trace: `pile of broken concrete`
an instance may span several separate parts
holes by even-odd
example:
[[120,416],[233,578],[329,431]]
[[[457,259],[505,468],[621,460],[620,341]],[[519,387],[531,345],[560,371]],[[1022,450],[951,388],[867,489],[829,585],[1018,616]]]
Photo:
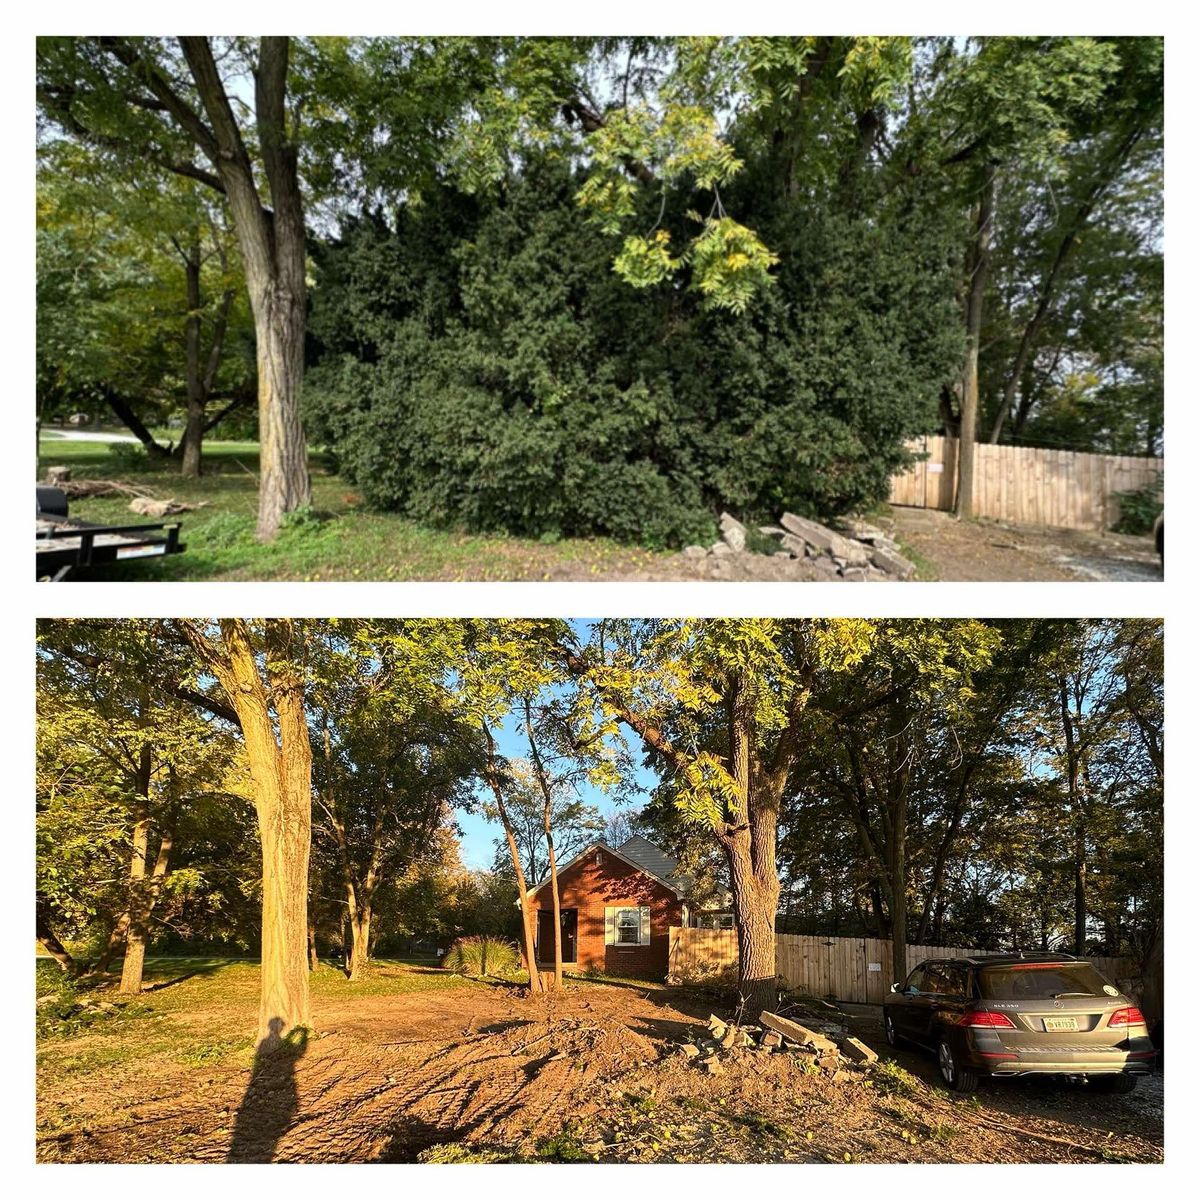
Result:
[[848,1036],[845,1025],[827,1021],[810,1020],[809,1025],[765,1011],[760,1016],[758,1024],[739,1024],[711,1015],[706,1026],[698,1027],[694,1039],[683,1044],[680,1053],[710,1075],[724,1074],[728,1060],[741,1060],[750,1056],[777,1053],[792,1054],[814,1069],[832,1072],[835,1078],[846,1077],[851,1069],[874,1064],[879,1056],[858,1039]]
[[[859,519],[844,519],[836,529],[790,513],[784,513],[776,525],[759,527],[758,533],[777,545],[770,557],[790,561],[803,568],[806,578],[853,581],[907,580],[915,571],[914,565],[900,553],[898,543],[883,529]],[[686,558],[697,560],[734,560],[755,555],[747,549],[748,535],[747,527],[727,512],[720,516],[721,540],[710,547],[691,545],[682,552]],[[736,572],[736,560],[726,564]]]

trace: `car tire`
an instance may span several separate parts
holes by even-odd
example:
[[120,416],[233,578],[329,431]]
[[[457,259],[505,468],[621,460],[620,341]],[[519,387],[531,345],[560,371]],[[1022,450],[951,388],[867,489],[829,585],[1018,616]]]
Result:
[[1100,1076],[1091,1081],[1096,1091],[1113,1094],[1127,1094],[1133,1092],[1137,1085],[1137,1077],[1129,1074],[1118,1074],[1114,1075]]
[[947,1040],[943,1038],[938,1042],[937,1052],[939,1072],[945,1086],[954,1092],[967,1093],[975,1091],[979,1082],[979,1076],[977,1071],[959,1064]]
[[894,1022],[890,1014],[885,1011],[883,1017],[883,1026],[885,1038],[889,1046],[896,1047],[900,1039],[895,1027]]

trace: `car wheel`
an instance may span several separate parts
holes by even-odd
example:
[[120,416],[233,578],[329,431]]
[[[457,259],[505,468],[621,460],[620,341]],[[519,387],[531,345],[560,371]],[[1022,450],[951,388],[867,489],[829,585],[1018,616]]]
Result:
[[1098,1091],[1108,1093],[1125,1094],[1133,1092],[1137,1085],[1137,1076],[1125,1074],[1098,1076],[1091,1081],[1092,1086]]
[[883,1022],[885,1037],[888,1044],[893,1047],[897,1046],[898,1038],[893,1019],[889,1013],[885,1012],[883,1018]]
[[958,1063],[948,1042],[944,1038],[939,1042],[937,1052],[939,1071],[946,1086],[954,1091],[966,1093],[974,1091],[978,1087],[979,1078],[977,1072]]

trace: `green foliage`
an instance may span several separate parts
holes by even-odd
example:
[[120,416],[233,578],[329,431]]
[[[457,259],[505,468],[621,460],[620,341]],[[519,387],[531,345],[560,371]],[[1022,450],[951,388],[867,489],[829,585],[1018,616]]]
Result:
[[921,1085],[918,1079],[892,1059],[884,1059],[875,1064],[872,1069],[870,1078],[874,1087],[883,1094],[911,1098],[919,1094]]
[[511,1157],[500,1152],[481,1148],[470,1147],[461,1143],[451,1142],[436,1145],[420,1152],[416,1161],[423,1163],[452,1164],[473,1163],[471,1164],[512,1162]]
[[145,161],[127,162],[67,138],[53,138],[39,146],[37,181],[37,373],[39,409],[44,417],[61,417],[77,408],[104,407],[107,396],[121,396],[147,425],[158,424],[186,409],[185,327],[189,314],[185,258],[194,252],[199,263],[201,356],[206,363],[226,291],[229,295],[225,332],[212,383],[218,396],[252,384],[255,368],[249,307],[241,288],[234,238],[201,186],[178,179],[158,180],[158,169]]
[[504,939],[485,935],[472,935],[455,940],[442,961],[442,967],[458,974],[476,977],[494,976],[507,977],[515,975],[521,968],[520,956],[515,944]]
[[536,1149],[537,1158],[545,1161],[560,1162],[583,1162],[592,1160],[592,1155],[584,1149],[575,1123],[568,1122],[559,1132],[539,1142]]
[[[635,292],[613,276],[606,248],[571,204],[572,177],[560,166],[530,164],[524,177],[510,182],[503,203],[480,213],[451,193],[427,195],[420,209],[402,209],[394,233],[375,218],[348,225],[341,241],[318,254],[311,329],[323,352],[305,387],[308,427],[370,503],[425,521],[533,535],[603,534],[654,546],[713,540],[713,513],[724,509],[774,520],[784,508],[827,516],[883,495],[892,473],[907,461],[904,440],[934,423],[940,386],[951,376],[960,347],[941,235],[911,213],[897,211],[869,221],[787,202],[758,225],[767,244],[781,247],[778,281],[741,314],[712,311],[701,291],[678,292],[667,282]],[[727,217],[707,223],[698,252],[730,281],[763,273],[771,256]],[[673,241],[687,242],[690,216],[671,211],[652,236],[627,242],[622,261],[647,282],[668,275]]]
[[1119,508],[1119,516],[1114,526],[1116,532],[1138,535],[1148,534],[1153,528],[1155,522],[1163,507],[1162,485],[1160,480],[1147,483],[1140,488],[1113,494]]
[[770,268],[779,262],[778,255],[771,253],[753,232],[729,217],[705,221],[703,232],[696,239],[691,251],[694,264],[695,287],[716,307],[726,308],[736,313],[744,313],[755,295],[771,282]]

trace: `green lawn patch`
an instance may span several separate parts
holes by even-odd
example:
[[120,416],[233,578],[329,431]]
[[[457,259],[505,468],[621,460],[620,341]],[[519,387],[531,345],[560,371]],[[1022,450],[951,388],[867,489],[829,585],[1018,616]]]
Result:
[[[53,465],[70,465],[76,478],[115,478],[151,489],[156,496],[205,506],[180,517],[186,553],[153,562],[105,567],[102,578],[129,580],[263,579],[268,580],[540,580],[565,570],[576,578],[652,570],[663,554],[602,539],[534,540],[427,527],[397,515],[367,510],[354,488],[326,468],[315,453],[310,460],[314,500],[310,510],[292,515],[275,541],[265,546],[255,539],[259,463],[256,443],[210,443],[204,450],[204,476],[198,480],[183,480],[176,464],[151,461],[129,444],[65,441],[44,434],[41,443],[41,472]],[[129,523],[139,519],[129,512],[127,496],[73,500],[71,515],[95,523]]]

